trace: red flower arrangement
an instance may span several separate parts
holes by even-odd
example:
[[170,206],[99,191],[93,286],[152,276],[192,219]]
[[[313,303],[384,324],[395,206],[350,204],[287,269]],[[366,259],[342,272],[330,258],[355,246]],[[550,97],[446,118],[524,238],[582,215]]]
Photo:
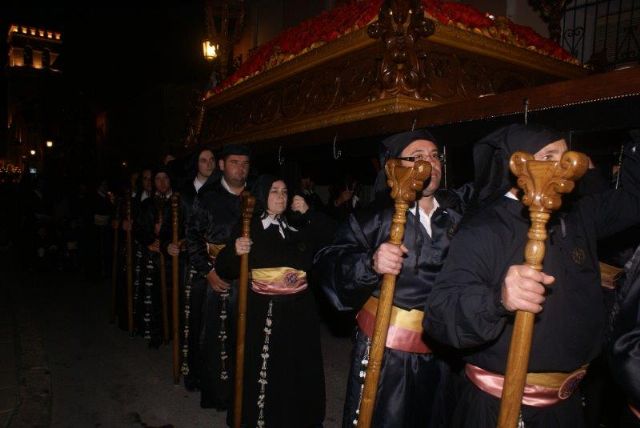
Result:
[[214,93],[218,93],[225,89],[257,74],[289,60],[292,58],[365,26],[376,18],[383,0],[374,0],[372,1],[355,1],[322,13],[314,18],[304,21],[297,26],[284,31],[275,38],[258,48],[236,71],[213,90]]
[[578,61],[568,52],[555,42],[549,39],[542,37],[531,28],[526,26],[519,25],[509,21],[508,24],[509,28],[516,38],[524,42],[527,48],[534,48],[538,51],[561,60],[578,64]]
[[[319,15],[281,33],[274,39],[259,47],[235,72],[204,97],[216,94],[253,76],[336,39],[365,26],[376,19],[383,0],[355,0],[350,3],[323,12]],[[437,0],[421,0],[427,16],[445,25],[454,25],[459,28],[541,53],[560,60],[578,64],[577,60],[556,43],[539,35],[532,28],[516,24],[503,17],[498,18],[482,13],[473,7],[468,5]]]
[[529,49],[548,56],[564,61],[578,64],[578,61],[559,45],[555,42],[541,36],[529,27],[516,24],[504,17],[496,18],[487,14],[483,14],[473,7],[465,4],[444,2],[439,0],[421,0],[427,15],[445,25],[454,25],[460,28],[478,33],[505,42]]

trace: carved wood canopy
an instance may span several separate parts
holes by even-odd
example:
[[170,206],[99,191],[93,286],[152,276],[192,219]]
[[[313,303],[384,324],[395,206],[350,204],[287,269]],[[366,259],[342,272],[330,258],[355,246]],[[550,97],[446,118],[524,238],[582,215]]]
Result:
[[[403,16],[390,15],[388,7],[382,6],[379,20],[367,27],[358,30],[207,98],[204,102],[204,117],[200,141],[215,146],[231,143],[255,143],[345,126],[358,122],[432,108],[523,88],[528,88],[563,80],[586,76],[583,68],[488,38],[478,34],[428,20],[419,8],[406,9]],[[390,2],[396,7],[414,3],[406,1]]]

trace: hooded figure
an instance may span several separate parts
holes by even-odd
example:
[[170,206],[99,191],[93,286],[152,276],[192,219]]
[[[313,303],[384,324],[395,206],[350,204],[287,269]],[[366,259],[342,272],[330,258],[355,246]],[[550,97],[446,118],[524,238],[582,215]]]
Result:
[[165,281],[170,284],[169,268],[165,270],[165,279],[162,278],[161,265],[161,258],[165,255],[166,243],[170,241],[171,221],[171,177],[169,168],[163,164],[153,169],[154,194],[141,203],[140,209],[134,222],[134,237],[141,247],[140,279],[134,292],[136,326],[138,333],[143,335],[149,342],[150,347],[157,348],[162,342],[163,325],[162,300],[160,285]]
[[[279,181],[285,182],[285,180],[269,174],[263,174],[258,177],[252,187],[252,194],[255,198],[255,206],[253,215],[262,220],[263,220],[269,217],[268,208],[268,200],[271,188],[274,182]],[[274,222],[278,224],[279,230],[283,236],[288,234],[292,230],[297,232],[296,228],[289,225],[287,218],[289,212],[286,208],[282,213],[272,217]],[[302,215],[300,212],[296,214]],[[290,200],[287,201],[290,205]]]
[[431,344],[423,335],[422,323],[424,303],[449,251],[450,240],[462,216],[462,201],[451,191],[438,191],[441,165],[433,136],[424,129],[391,135],[382,142],[381,164],[392,158],[410,157],[428,160],[432,166],[432,174],[416,203],[408,209],[403,244],[406,252],[388,243],[395,209],[389,196],[384,169],[380,172],[376,181],[376,203],[359,213],[351,214],[346,222],[342,224],[333,243],[320,251],[316,257],[315,270],[320,277],[322,288],[333,305],[339,310],[357,310],[357,323],[342,424],[343,428],[353,427],[361,401],[361,392],[369,354],[382,278],[384,274],[396,275],[396,286],[393,298],[392,318],[385,348],[378,385],[372,428],[412,428],[438,426],[446,426],[443,416],[442,388],[449,373],[448,364],[431,350]]
[[560,212],[554,213],[549,221],[543,272],[538,272],[522,264],[530,223],[528,211],[510,190],[516,182],[509,176],[508,163],[511,155],[518,150],[534,154],[537,160],[558,160],[567,147],[561,135],[546,128],[530,125],[512,125],[500,129],[479,142],[474,149],[477,195],[474,212],[461,227],[451,245],[449,256],[427,300],[424,323],[425,331],[437,341],[464,351],[465,376],[457,390],[458,396],[450,427],[496,427],[509,346],[513,330],[514,311],[524,310],[537,314],[528,369],[535,376],[528,376],[520,416],[526,427],[584,427],[582,400],[575,390],[585,373],[584,369],[601,351],[605,325],[605,315],[598,263],[597,240],[633,225],[640,219],[640,162],[638,150],[628,148],[625,166],[632,184],[625,189],[585,195],[575,199]]
[[169,193],[171,192],[171,188],[173,175],[172,170],[169,166],[165,165],[159,165],[153,169],[152,173],[152,177],[154,181],[154,189],[156,193],[160,192],[160,189],[158,189],[156,184],[155,181],[158,175],[161,174],[165,174],[167,177],[169,181]]
[[438,143],[431,133],[423,129],[408,131],[390,136],[383,140],[380,146],[379,162],[381,168],[376,177],[374,185],[374,195],[376,203],[388,204],[390,202],[389,191],[385,169],[385,165],[388,160],[400,157],[403,150],[413,142],[419,140],[425,140],[433,142],[438,147]]
[[[283,181],[285,179],[280,179],[273,175],[267,174],[263,174],[257,178],[252,187],[252,194],[255,198],[255,203],[254,214],[261,218],[266,217],[267,215],[268,201],[269,193],[273,183],[278,180]],[[283,212],[281,216],[285,216]]]
[[473,148],[475,178],[474,182],[475,194],[475,199],[479,207],[484,207],[503,196],[512,188],[516,186],[516,179],[511,173],[509,167],[510,158],[515,152],[520,151],[533,154],[552,142],[564,139],[562,134],[548,128],[537,125],[514,124],[498,129],[478,142]]
[[247,315],[243,388],[242,425],[250,427],[260,426],[286,428],[314,428],[322,425],[325,411],[324,377],[320,341],[319,321],[313,295],[308,285],[307,273],[311,268],[314,254],[331,233],[319,217],[307,210],[313,216],[300,230],[287,225],[284,214],[289,205],[287,187],[283,180],[271,175],[261,175],[253,187],[256,204],[250,225],[250,239],[240,237],[240,228],[236,227],[229,242],[216,259],[216,268],[224,278],[235,279],[239,276],[240,255],[248,254],[251,277],[247,299]]

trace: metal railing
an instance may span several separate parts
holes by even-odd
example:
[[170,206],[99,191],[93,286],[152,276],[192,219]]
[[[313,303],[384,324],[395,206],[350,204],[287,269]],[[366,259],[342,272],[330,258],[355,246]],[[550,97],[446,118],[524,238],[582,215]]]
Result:
[[597,67],[614,68],[623,64],[637,62],[640,58],[640,0],[574,0],[566,9],[561,24],[561,45],[583,63],[590,63]]

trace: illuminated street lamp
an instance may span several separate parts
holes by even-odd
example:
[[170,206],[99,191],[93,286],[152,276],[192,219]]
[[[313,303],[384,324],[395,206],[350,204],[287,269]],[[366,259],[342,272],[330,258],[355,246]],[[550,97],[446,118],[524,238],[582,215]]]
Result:
[[206,40],[202,42],[202,44],[203,54],[206,60],[209,61],[213,61],[217,56],[217,46],[213,44],[208,40]]
[[30,151],[30,155],[33,156],[35,156],[36,152],[36,150],[32,149]]
[[46,143],[46,147],[49,148],[53,147],[53,141],[49,140],[47,140]]

